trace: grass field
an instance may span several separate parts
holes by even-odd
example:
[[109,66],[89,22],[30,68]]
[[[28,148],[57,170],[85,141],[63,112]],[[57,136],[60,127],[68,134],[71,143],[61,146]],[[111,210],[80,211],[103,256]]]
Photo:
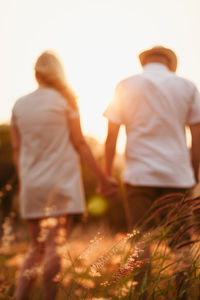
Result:
[[[135,300],[144,299],[181,299],[196,300],[200,299],[200,253],[199,230],[199,198],[186,199],[177,195],[173,197],[168,197],[157,202],[151,213],[151,219],[156,217],[159,212],[167,212],[166,217],[161,219],[158,226],[150,231],[142,235],[142,226],[137,230],[127,233],[112,234],[104,226],[100,232],[97,227],[88,226],[87,231],[83,230],[80,223],[74,228],[69,238],[58,250],[62,258],[62,272],[56,276],[55,280],[59,285],[58,300],[67,299],[131,299]],[[19,269],[28,246],[28,242],[25,238],[16,242],[12,227],[12,216],[4,223],[0,252],[0,299],[13,299],[13,293]],[[42,267],[33,271],[38,273],[38,279],[30,298],[36,300],[42,299],[42,290],[41,286],[42,272]]]

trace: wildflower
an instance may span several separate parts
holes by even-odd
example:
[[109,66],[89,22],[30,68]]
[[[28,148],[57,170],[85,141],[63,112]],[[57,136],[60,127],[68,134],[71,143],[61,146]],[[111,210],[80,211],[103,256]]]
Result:
[[[124,236],[123,237],[117,244],[112,247],[110,251],[107,252],[104,256],[100,256],[97,261],[93,264],[91,265],[90,270],[91,268],[91,273],[89,273],[93,276],[95,276],[96,272],[99,273],[101,273],[100,272],[108,261],[118,252],[120,246],[121,246],[127,243],[133,236],[134,235],[129,233]],[[92,275],[93,274],[95,275]]]
[[88,278],[80,278],[77,280],[78,281],[76,282],[82,286],[87,289],[91,289],[95,287],[95,282],[92,280]]
[[12,218],[10,217],[6,217],[4,222],[2,226],[3,230],[2,243],[2,248],[1,250],[3,251],[9,248],[11,244],[11,243],[15,238],[14,234],[13,233],[12,222]]
[[39,235],[37,239],[39,243],[41,243],[45,242],[46,239],[48,235],[49,231],[49,229],[47,228],[42,227],[40,230],[40,231]]
[[47,218],[41,221],[40,226],[43,227],[48,227],[52,228],[57,226],[58,222],[59,221],[55,218],[51,217],[52,218]]
[[133,229],[132,232],[133,236],[139,235],[140,233],[141,232],[137,229]]
[[61,273],[59,273],[61,272],[57,273],[53,280],[53,281],[58,283],[59,282],[61,281]]
[[96,268],[92,269],[91,270],[89,273],[90,276],[95,277],[101,277],[101,273],[96,270]]
[[63,228],[59,228],[59,230],[57,236],[55,238],[55,242],[60,245],[64,244],[66,240],[66,230]]
[[148,259],[141,260],[135,261],[133,257],[131,255],[128,259],[127,263],[118,269],[118,271],[114,274],[112,282],[115,283],[123,277],[126,277],[132,272],[136,269],[141,267],[143,264],[147,263]]
[[41,271],[40,267],[36,266],[34,267],[30,268],[32,269],[27,269],[23,272],[23,276],[29,279],[34,278],[39,274],[41,273]]
[[100,283],[100,285],[105,287],[109,286],[109,282],[107,281],[103,281],[105,282]]
[[88,247],[83,251],[81,255],[78,256],[78,259],[84,259],[89,252],[91,252],[92,248],[93,250],[94,245],[100,244],[98,243],[103,239],[103,235],[102,237],[100,232],[98,232],[96,236],[91,240],[90,239],[90,243]]

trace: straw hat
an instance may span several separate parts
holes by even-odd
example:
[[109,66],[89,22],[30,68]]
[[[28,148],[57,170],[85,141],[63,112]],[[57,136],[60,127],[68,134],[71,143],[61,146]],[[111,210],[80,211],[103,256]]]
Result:
[[169,62],[169,67],[172,72],[175,72],[177,67],[177,57],[176,55],[171,49],[163,47],[164,46],[155,46],[154,48],[148,49],[144,51],[139,54],[139,58],[142,66],[145,65],[146,58],[151,55],[154,54],[158,54],[163,56],[167,58]]

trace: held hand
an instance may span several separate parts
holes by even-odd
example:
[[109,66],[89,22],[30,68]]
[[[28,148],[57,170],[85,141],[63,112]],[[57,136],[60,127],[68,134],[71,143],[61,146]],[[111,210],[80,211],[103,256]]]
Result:
[[118,192],[118,184],[116,180],[114,178],[110,177],[107,176],[99,185],[97,189],[97,193],[101,195],[103,197],[112,197],[117,196]]

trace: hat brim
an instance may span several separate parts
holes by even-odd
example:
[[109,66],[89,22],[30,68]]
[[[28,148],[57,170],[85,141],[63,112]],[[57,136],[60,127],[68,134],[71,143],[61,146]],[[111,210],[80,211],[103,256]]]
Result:
[[171,49],[163,47],[155,47],[144,51],[139,54],[139,58],[142,66],[144,66],[146,62],[146,58],[150,56],[151,55],[156,54],[161,55],[167,58],[169,63],[169,69],[173,72],[175,72],[177,68],[177,57],[176,55]]

